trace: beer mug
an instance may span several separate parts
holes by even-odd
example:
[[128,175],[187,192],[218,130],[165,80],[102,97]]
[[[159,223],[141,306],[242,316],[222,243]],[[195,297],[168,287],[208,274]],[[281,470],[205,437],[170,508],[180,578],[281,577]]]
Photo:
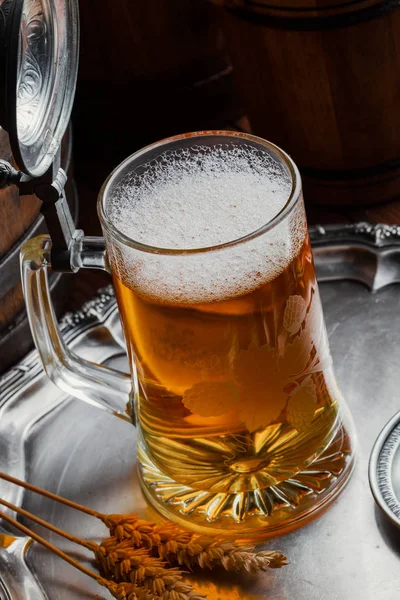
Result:
[[269,142],[243,133],[214,131],[181,135],[155,143],[133,154],[114,170],[99,192],[98,211],[105,239],[75,237],[71,257],[74,268],[105,268],[112,276],[129,360],[130,376],[85,361],[73,354],[61,338],[52,308],[47,281],[51,244],[46,236],[29,241],[22,249],[22,272],[27,309],[35,342],[49,377],[66,392],[134,422],[137,428],[139,473],[144,496],[162,515],[195,531],[246,539],[262,539],[300,524],[327,505],[346,484],[355,462],[351,419],[335,380],[309,241],[299,171],[288,155]]

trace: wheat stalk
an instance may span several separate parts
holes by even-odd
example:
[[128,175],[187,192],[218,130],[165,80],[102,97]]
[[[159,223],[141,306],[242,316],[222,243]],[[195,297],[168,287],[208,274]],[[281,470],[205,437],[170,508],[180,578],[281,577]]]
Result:
[[100,583],[109,590],[116,600],[152,600],[152,597],[149,591],[134,585],[130,584],[118,584],[110,582],[107,582],[107,579]]
[[[96,560],[103,575],[114,580],[118,583],[128,583],[134,586],[131,590],[135,593],[140,589],[145,590],[155,597],[170,600],[181,600],[203,598],[194,592],[191,585],[182,582],[182,572],[179,568],[167,567],[165,562],[150,555],[147,549],[135,548],[130,540],[118,541],[117,537],[113,536],[103,541],[100,545],[92,544]],[[129,589],[122,586],[122,590]]]
[[204,600],[204,596],[192,591],[190,586],[181,582],[175,584],[174,589],[167,590],[156,596],[147,590],[130,583],[108,584],[106,586],[116,600]]
[[286,558],[282,553],[275,551],[264,551],[255,553],[253,547],[247,546],[241,546],[235,543],[211,538],[186,531],[174,524],[169,523],[161,525],[139,519],[138,515],[108,515],[104,520],[105,525],[109,528],[111,535],[122,542],[130,541],[131,547],[146,547],[159,558],[171,564],[184,565],[190,569],[196,566],[213,569],[218,566],[222,566],[228,571],[239,571],[244,569],[250,572],[264,571],[270,568],[279,568],[287,564]]
[[102,520],[110,530],[111,536],[99,544],[88,542],[70,534],[44,521],[38,517],[1,499],[0,503],[60,535],[93,551],[100,569],[109,579],[97,575],[51,544],[34,532],[1,511],[0,516],[22,532],[31,537],[109,590],[117,600],[204,600],[203,596],[194,591],[191,585],[182,581],[182,571],[175,567],[171,568],[165,563],[183,565],[189,568],[196,566],[211,569],[219,565],[230,571],[239,571],[244,569],[251,572],[273,568],[279,568],[287,564],[285,556],[279,552],[271,551],[254,552],[252,547],[241,546],[235,543],[202,536],[187,531],[171,523],[161,525],[139,519],[138,515],[105,515],[49,492],[0,472],[0,478],[11,482],[75,509]]

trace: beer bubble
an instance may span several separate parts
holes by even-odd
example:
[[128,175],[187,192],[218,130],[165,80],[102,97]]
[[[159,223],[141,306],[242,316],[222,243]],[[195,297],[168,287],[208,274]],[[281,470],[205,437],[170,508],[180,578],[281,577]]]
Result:
[[[199,145],[188,148],[162,152],[157,158],[134,169],[122,180],[107,201],[106,212],[108,218],[118,230],[133,241],[162,249],[177,250],[190,250],[223,245],[252,234],[273,219],[285,206],[292,191],[292,178],[287,168],[273,154],[250,145],[236,145],[222,144],[211,147]],[[249,293],[261,284],[274,278],[285,269],[300,249],[306,230],[303,206],[268,232],[240,244],[202,253],[176,255],[145,253],[118,243],[119,250],[110,257],[113,267],[127,286],[157,302],[178,304],[214,302]]]

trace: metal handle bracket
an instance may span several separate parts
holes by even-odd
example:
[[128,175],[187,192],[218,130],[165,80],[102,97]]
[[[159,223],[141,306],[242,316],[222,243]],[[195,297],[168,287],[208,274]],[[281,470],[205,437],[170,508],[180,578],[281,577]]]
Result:
[[73,272],[78,270],[71,259],[72,247],[75,241],[83,237],[83,231],[76,229],[64,192],[64,188],[67,181],[67,176],[64,170],[59,167],[59,152],[50,168],[41,178],[33,178],[14,168],[8,161],[0,159],[0,189],[4,189],[11,185],[18,185],[20,195],[30,195],[35,194],[42,202],[41,211],[45,219],[52,242],[52,249],[51,254],[53,271],[62,272]]

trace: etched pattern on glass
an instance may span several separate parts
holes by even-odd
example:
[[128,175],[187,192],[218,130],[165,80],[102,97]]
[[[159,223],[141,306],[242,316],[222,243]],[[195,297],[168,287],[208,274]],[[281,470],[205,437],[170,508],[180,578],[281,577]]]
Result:
[[[307,429],[313,419],[317,403],[317,394],[313,376],[322,372],[332,364],[327,344],[323,341],[324,327],[321,310],[312,299],[308,308],[304,299],[299,295],[292,295],[287,300],[284,313],[283,324],[290,337],[288,341],[279,352],[268,344],[260,345],[252,341],[246,350],[241,350],[233,361],[233,369],[227,372],[227,380],[211,381],[206,379],[208,370],[203,370],[205,380],[195,384],[184,392],[183,401],[186,407],[192,412],[205,417],[218,417],[233,410],[237,411],[240,420],[244,422],[249,433],[265,427],[278,420],[282,411],[286,410],[288,420],[297,431],[301,432]],[[215,355],[215,362],[220,364],[220,358]]]
[[47,47],[50,41],[47,35],[47,28],[44,16],[41,0],[35,0],[25,3],[22,16],[19,49],[19,65],[17,103],[17,113],[18,135],[21,142],[27,144],[34,133],[38,121],[37,116],[42,98],[43,87],[46,83],[44,74],[46,67],[43,62],[49,55]]

